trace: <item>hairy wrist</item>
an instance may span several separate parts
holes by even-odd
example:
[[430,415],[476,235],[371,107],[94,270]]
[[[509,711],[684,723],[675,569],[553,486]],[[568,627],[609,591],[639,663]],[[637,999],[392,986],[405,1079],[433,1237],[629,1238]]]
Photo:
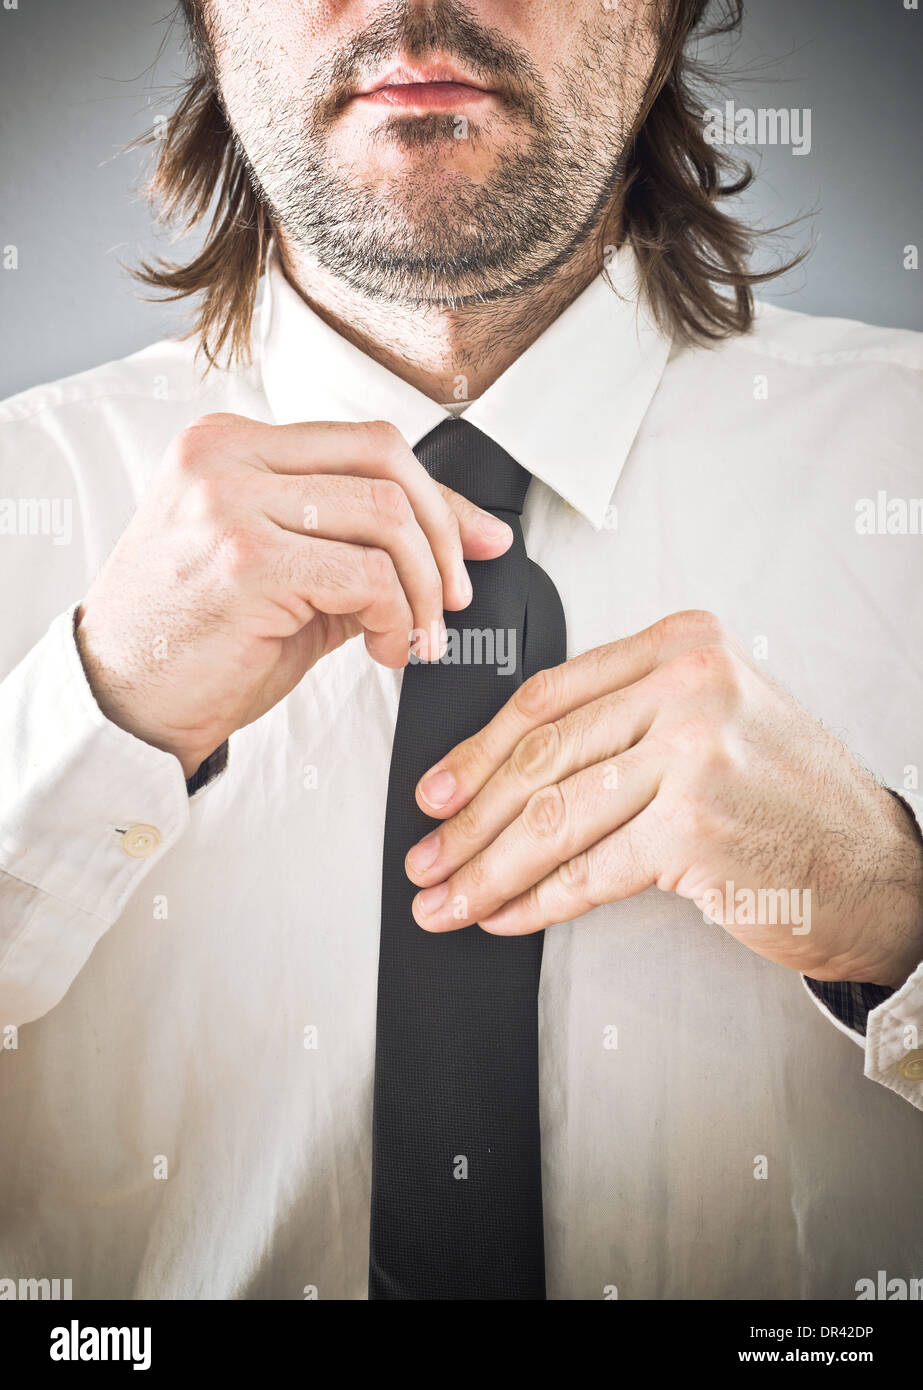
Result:
[[872,880],[866,885],[860,929],[857,942],[862,958],[845,967],[843,973],[829,977],[899,988],[923,960],[923,837],[912,811],[900,797],[882,788],[882,828],[880,841],[876,848],[875,868]]

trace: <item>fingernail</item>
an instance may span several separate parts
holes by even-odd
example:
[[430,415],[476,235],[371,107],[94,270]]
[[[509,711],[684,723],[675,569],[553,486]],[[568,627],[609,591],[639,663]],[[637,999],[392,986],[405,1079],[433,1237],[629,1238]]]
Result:
[[449,770],[442,770],[432,774],[423,780],[420,786],[420,793],[424,800],[431,806],[438,809],[447,804],[456,790],[456,782]]
[[423,873],[434,863],[438,856],[439,850],[439,832],[436,831],[427,836],[410,850],[407,856],[407,863],[415,873]]
[[449,889],[447,881],[418,893],[414,901],[417,910],[422,916],[429,917],[445,903]]
[[479,526],[483,533],[491,539],[499,539],[510,534],[512,530],[508,525],[491,514],[481,511],[479,519]]
[[465,604],[470,603],[473,596],[473,590],[470,578],[464,564],[459,571],[459,585]]

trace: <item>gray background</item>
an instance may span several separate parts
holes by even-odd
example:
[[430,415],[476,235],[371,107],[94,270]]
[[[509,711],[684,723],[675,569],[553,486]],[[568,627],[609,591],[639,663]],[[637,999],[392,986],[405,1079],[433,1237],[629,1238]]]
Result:
[[[147,207],[135,192],[145,162],[141,154],[118,155],[121,146],[171,109],[171,88],[185,71],[176,28],[169,31],[170,0],[18,0],[18,9],[0,11],[0,246],[14,244],[20,253],[18,270],[0,270],[0,397],[124,354],[176,329],[184,319],[181,307],[146,304],[120,263],[159,243]],[[809,261],[763,292],[793,308],[898,326],[921,328],[919,273],[902,268],[903,247],[920,240],[920,11],[904,10],[903,0],[748,0],[742,38],[732,49],[729,92],[738,106],[812,108],[812,152],[804,157],[772,145],[754,153],[760,179],[745,201],[750,218],[767,227],[806,213],[814,214],[788,233],[789,245],[815,244]]]

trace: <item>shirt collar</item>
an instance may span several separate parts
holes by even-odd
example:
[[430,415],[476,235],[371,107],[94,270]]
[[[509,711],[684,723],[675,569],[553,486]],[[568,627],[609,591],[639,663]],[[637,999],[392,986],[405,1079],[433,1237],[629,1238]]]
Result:
[[[598,276],[481,396],[468,407],[463,417],[480,428],[598,529],[639,427],[662,376],[670,350],[670,338],[658,329],[639,297],[637,263],[629,247],[623,247],[611,257],[606,274]],[[320,318],[292,287],[275,259],[271,257],[258,323],[264,389],[276,424],[318,419],[362,420],[386,419],[395,424],[413,447],[450,412],[360,350]]]

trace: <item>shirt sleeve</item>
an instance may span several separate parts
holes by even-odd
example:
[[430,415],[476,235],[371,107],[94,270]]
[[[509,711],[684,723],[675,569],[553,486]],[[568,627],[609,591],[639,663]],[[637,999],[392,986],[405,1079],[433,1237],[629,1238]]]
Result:
[[[900,1095],[919,1109],[923,1109],[923,966],[923,961],[897,989],[863,982],[826,982],[803,977],[805,986],[820,1009],[835,1025],[865,1050],[864,1074]],[[913,814],[918,827],[923,835],[923,797],[907,791],[894,792]]]
[[[182,835],[190,820],[190,794],[178,759],[146,743],[109,721],[99,709],[85,676],[74,636],[75,604],[52,622],[47,632],[0,685],[0,1020],[19,1025],[41,1016],[61,1000],[104,932],[115,922],[141,881]],[[227,748],[209,758],[211,781],[222,775]]]

